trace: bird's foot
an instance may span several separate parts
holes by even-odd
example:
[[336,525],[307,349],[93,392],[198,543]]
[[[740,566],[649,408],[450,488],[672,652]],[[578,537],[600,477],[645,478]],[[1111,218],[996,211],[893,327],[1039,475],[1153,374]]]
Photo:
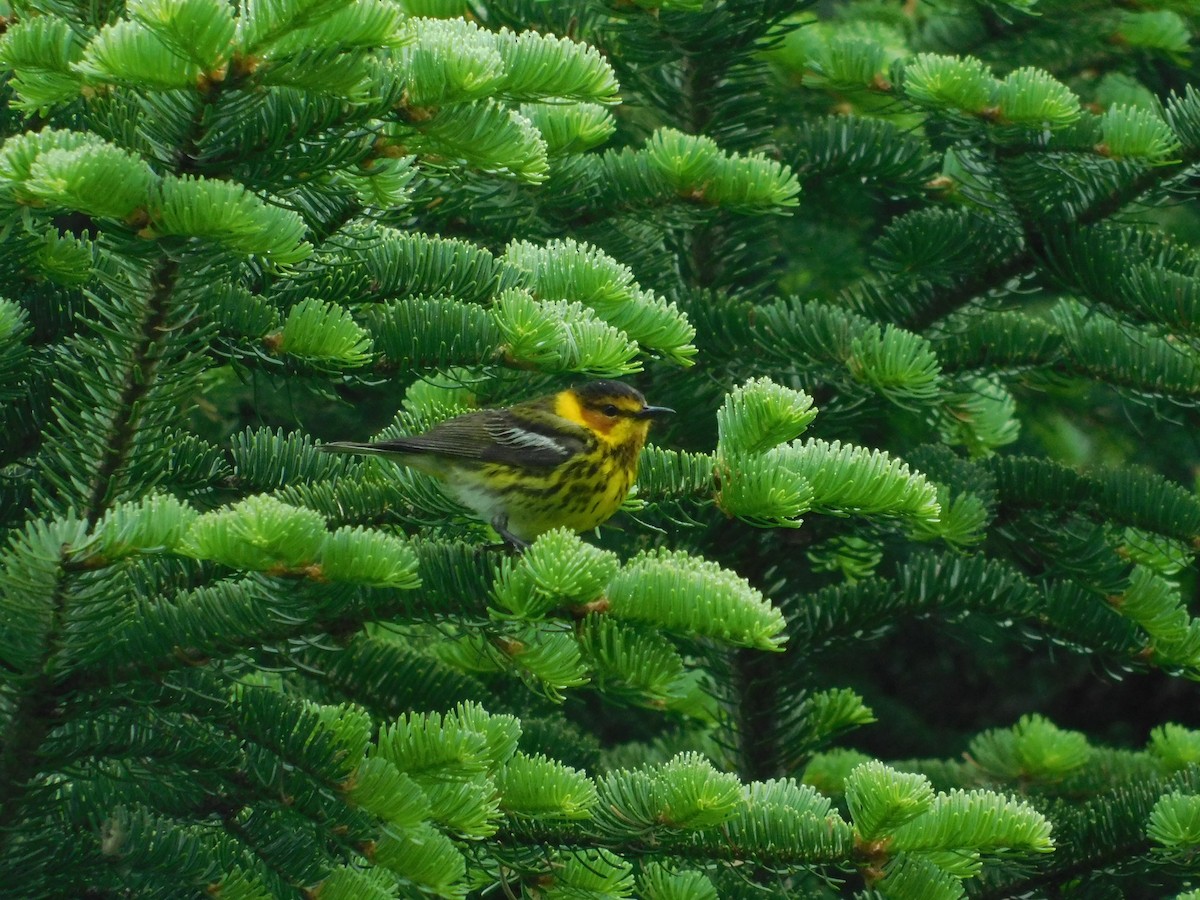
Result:
[[523,553],[531,544],[513,534],[508,528],[508,517],[504,515],[498,515],[492,519],[491,525],[504,541],[504,545],[513,553]]

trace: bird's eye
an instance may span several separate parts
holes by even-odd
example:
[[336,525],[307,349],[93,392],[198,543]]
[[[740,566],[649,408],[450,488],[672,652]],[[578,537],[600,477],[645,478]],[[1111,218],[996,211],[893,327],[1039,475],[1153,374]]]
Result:
[[614,417],[618,415],[618,407],[612,404],[608,404],[603,407],[601,411],[607,416]]

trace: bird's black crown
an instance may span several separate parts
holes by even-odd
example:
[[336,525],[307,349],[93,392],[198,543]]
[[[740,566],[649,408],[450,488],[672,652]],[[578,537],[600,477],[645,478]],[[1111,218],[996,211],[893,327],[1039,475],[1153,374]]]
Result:
[[641,405],[645,405],[645,399],[641,392],[621,382],[610,380],[597,380],[573,387],[574,391],[582,403],[590,405],[602,400],[607,401],[614,398],[625,397],[635,400]]

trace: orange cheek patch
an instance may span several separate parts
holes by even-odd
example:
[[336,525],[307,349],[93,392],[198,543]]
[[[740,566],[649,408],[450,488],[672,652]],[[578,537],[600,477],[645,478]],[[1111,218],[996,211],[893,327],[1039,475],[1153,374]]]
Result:
[[616,423],[615,420],[598,412],[586,409],[583,409],[581,413],[583,421],[586,426],[601,434],[607,435],[612,430]]

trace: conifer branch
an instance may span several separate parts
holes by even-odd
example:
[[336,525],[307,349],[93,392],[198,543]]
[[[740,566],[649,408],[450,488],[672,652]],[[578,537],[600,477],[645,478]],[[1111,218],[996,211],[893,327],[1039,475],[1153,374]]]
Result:
[[367,623],[401,619],[409,622],[440,621],[453,614],[479,617],[486,611],[481,598],[455,598],[448,604],[431,610],[428,596],[390,589],[363,596],[360,604],[346,604],[310,617],[280,617],[268,627],[249,633],[234,636],[214,633],[208,645],[179,647],[158,657],[145,657],[115,668],[103,664],[74,671],[56,686],[56,695],[65,696],[77,691],[92,688],[100,681],[117,686],[146,679],[155,680],[171,672],[200,667],[247,652],[282,644],[294,639],[311,639],[325,634],[338,642],[347,640],[360,632]]
[[51,669],[51,663],[61,636],[66,599],[66,574],[60,563],[56,587],[52,599],[51,627],[42,653],[40,669],[20,690],[10,719],[0,739],[0,859],[10,854],[10,842],[20,834],[18,826],[25,814],[24,806],[39,766],[39,752],[49,732],[57,723],[62,695]]
[[[67,614],[70,547],[63,547],[57,566],[57,580],[52,598],[50,622],[32,680],[22,687],[4,738],[0,764],[0,853],[15,831],[14,826],[23,814],[22,806],[38,766],[38,749],[60,715],[60,701],[70,693],[55,674],[55,660],[60,651]],[[139,343],[134,346],[103,455],[96,465],[84,513],[89,528],[94,526],[107,509],[113,476],[125,464],[138,428],[137,415],[138,403],[152,387],[165,334],[162,328],[169,315],[178,263],[164,255],[151,275],[149,295],[139,330]]]
[[138,335],[138,342],[132,349],[131,358],[120,393],[115,415],[105,444],[105,454],[99,461],[89,489],[84,515],[90,527],[95,525],[110,503],[114,476],[126,463],[139,427],[137,412],[139,403],[151,390],[161,358],[160,353],[167,335],[163,328],[170,315],[178,269],[178,262],[164,255],[159,260],[149,279],[150,290]]
[[[991,266],[972,273],[970,277],[942,286],[931,285],[925,288],[926,294],[920,297],[911,314],[897,324],[916,331],[923,331],[972,300],[1003,286],[1014,279],[1034,275],[1045,266],[1047,255],[1046,240],[1037,221],[1022,217],[1021,222],[1024,239],[1023,249]],[[1178,160],[1149,168],[1091,203],[1066,222],[1054,222],[1057,235],[1065,229],[1092,226],[1108,220],[1152,192],[1187,174],[1190,169],[1200,163],[1200,146],[1191,146],[1184,149]],[[1005,150],[996,153],[1000,162],[1017,151]],[[872,309],[868,301],[857,304],[864,313],[871,314]],[[996,170],[1003,181],[1005,169],[1002,163]]]

